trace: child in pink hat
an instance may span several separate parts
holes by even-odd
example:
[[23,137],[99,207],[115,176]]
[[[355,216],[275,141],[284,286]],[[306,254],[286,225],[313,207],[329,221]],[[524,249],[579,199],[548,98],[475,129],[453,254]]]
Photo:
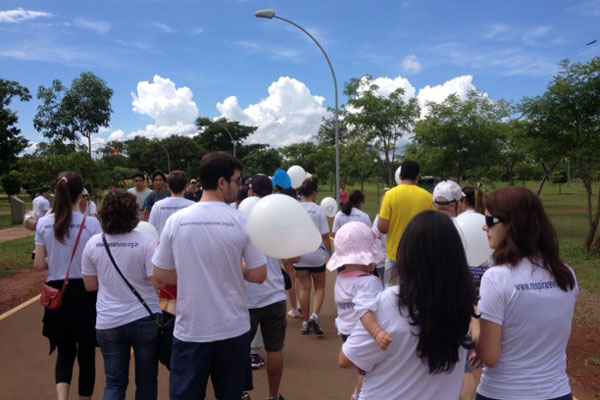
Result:
[[[344,342],[348,338],[356,323],[360,321],[375,340],[381,349],[385,350],[391,342],[391,336],[380,327],[373,312],[376,311],[377,296],[383,289],[382,283],[373,273],[375,266],[384,259],[385,255],[378,243],[376,235],[370,228],[362,222],[355,221],[346,223],[337,231],[334,241],[335,252],[330,259],[326,268],[331,271],[338,271],[335,288],[335,299],[338,315],[335,321],[338,332]],[[357,398],[362,384],[362,375],[360,375],[353,395],[353,399]]]

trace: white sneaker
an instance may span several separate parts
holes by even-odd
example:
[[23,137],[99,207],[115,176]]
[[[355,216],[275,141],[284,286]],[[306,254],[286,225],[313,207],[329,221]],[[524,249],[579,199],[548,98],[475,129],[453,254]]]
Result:
[[301,312],[297,309],[292,309],[288,311],[288,317],[292,318],[297,319],[301,318],[302,316]]
[[320,319],[318,315],[316,313],[312,313],[311,317],[310,315],[310,320],[312,320],[318,323],[320,323]]

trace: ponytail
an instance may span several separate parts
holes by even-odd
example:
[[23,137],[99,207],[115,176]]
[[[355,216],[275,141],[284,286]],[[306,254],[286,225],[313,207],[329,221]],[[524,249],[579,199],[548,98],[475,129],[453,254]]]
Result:
[[358,190],[354,190],[346,203],[341,204],[341,210],[344,214],[349,216],[351,214],[352,208],[360,208],[361,204],[363,204],[365,200],[364,194]]
[[66,172],[60,174],[55,187],[55,199],[53,208],[53,212],[55,216],[54,231],[55,238],[62,243],[68,238],[68,233],[72,218],[72,208],[75,202],[79,197],[83,190],[83,182],[81,176],[74,172]]

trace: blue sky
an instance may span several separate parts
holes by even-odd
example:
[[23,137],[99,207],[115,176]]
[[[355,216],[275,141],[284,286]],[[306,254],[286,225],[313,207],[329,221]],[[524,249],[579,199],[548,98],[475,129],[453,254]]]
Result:
[[535,96],[543,91],[561,59],[587,60],[600,53],[600,45],[586,48],[585,43],[600,38],[600,0],[470,1],[455,2],[423,0],[389,1],[265,1],[247,0],[197,1],[182,0],[23,1],[1,0],[0,5],[0,78],[19,81],[33,92],[34,98],[30,103],[13,105],[19,111],[21,127],[27,138],[34,142],[42,140],[31,123],[37,104],[35,94],[37,87],[58,79],[68,84],[82,72],[91,71],[103,78],[114,91],[111,128],[101,132],[98,141],[127,138],[137,133],[157,138],[174,133],[192,134],[194,118],[198,115],[213,117],[224,116],[260,126],[255,140],[278,145],[307,139],[313,134],[327,107],[333,105],[332,83],[325,63],[315,46],[300,32],[281,22],[256,19],[253,14],[256,9],[275,8],[280,15],[294,20],[316,35],[330,54],[341,86],[353,77],[369,74],[378,78],[384,92],[401,86],[422,100],[440,101],[451,92],[462,93],[471,88],[477,88],[495,99],[502,98],[515,101],[525,96]]

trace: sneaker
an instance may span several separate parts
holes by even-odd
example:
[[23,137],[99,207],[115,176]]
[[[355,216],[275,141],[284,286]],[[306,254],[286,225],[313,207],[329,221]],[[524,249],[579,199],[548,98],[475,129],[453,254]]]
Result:
[[319,336],[323,336],[324,334],[317,319],[312,319],[310,320],[309,321],[309,325],[311,330],[314,335]]
[[242,392],[241,399],[242,400],[251,400],[250,394],[247,392]]
[[311,333],[311,329],[312,325],[310,322],[312,321],[308,320],[310,321],[303,321],[302,326],[301,334],[304,335],[310,335]]
[[296,319],[298,319],[302,317],[302,314],[300,309],[292,309],[288,311],[288,317]]
[[251,360],[251,365],[252,369],[258,369],[262,368],[265,364],[265,362],[262,357],[259,354],[253,353],[252,352],[250,356]]
[[316,313],[312,313],[312,316],[311,314],[310,319],[316,321],[319,325],[320,323],[320,319],[318,315]]

